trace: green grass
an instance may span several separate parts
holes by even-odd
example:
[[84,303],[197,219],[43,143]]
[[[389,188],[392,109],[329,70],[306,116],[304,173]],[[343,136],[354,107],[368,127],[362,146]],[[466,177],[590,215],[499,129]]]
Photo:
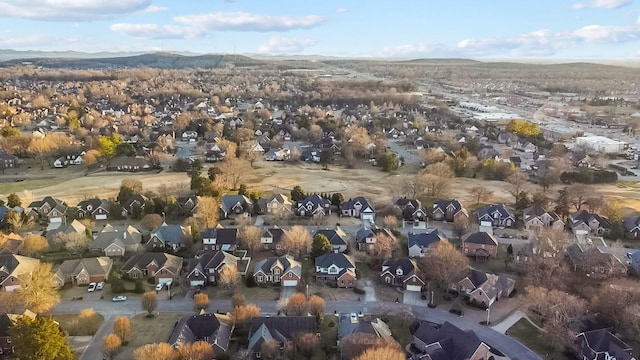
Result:
[[539,355],[544,359],[565,360],[569,360],[570,358],[566,356],[561,352],[554,349],[550,346],[551,342],[547,334],[542,332],[530,323],[527,319],[523,318],[516,322],[512,327],[507,330],[506,334],[520,341],[524,345]]
[[409,326],[413,320],[403,316],[393,315],[395,316],[384,316],[383,322],[384,320],[389,327],[395,340],[404,348],[412,342],[412,337],[409,331]]

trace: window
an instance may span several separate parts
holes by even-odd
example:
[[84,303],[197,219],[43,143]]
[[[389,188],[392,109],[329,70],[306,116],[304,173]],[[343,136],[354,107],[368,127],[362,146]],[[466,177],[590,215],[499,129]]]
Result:
[[13,340],[9,337],[7,338],[6,339],[6,343],[10,344],[12,341]]
[[256,352],[255,355],[256,358],[261,358],[261,353],[260,352]]
[[294,274],[290,273],[289,272],[288,277],[292,278],[290,277],[293,277],[293,275]]
[[274,270],[274,274],[278,275],[279,273],[280,275],[280,269],[279,268],[275,268]]
[[331,267],[328,269],[328,273],[331,274],[336,274],[338,273],[338,269],[335,267]]
[[263,282],[263,276],[259,275],[258,277],[257,275],[257,281],[259,282]]

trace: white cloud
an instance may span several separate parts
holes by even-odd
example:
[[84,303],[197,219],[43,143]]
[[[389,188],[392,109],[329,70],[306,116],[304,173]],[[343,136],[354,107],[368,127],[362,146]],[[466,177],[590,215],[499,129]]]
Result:
[[633,0],[592,0],[587,3],[575,3],[573,6],[574,9],[594,8],[603,9],[615,9],[631,4]]
[[317,41],[313,39],[303,39],[280,37],[271,37],[264,43],[259,46],[258,52],[262,53],[277,54],[285,54],[299,53],[307,47],[315,45]]
[[595,41],[618,42],[622,42],[637,39],[640,34],[640,29],[632,26],[611,26],[589,25],[572,32],[572,36],[579,40],[590,42]]
[[152,5],[150,5],[141,12],[146,13],[150,13],[163,12],[168,10],[168,8],[167,7],[163,7]]
[[348,11],[346,8],[339,8],[334,11],[337,13],[344,13]]
[[161,26],[156,24],[138,24],[118,23],[110,26],[110,30],[126,35],[137,38],[160,39],[189,39],[204,36],[205,32],[193,27],[176,26],[168,25]]
[[177,16],[172,19],[179,23],[186,24],[209,30],[226,31],[255,31],[259,32],[280,31],[286,31],[296,29],[305,29],[317,26],[326,20],[322,17],[317,15],[299,16],[276,16],[257,14],[253,14],[245,12],[217,12],[213,13]]
[[113,18],[145,9],[151,4],[151,0],[0,0],[0,16],[42,20],[65,21],[90,21],[98,19]]

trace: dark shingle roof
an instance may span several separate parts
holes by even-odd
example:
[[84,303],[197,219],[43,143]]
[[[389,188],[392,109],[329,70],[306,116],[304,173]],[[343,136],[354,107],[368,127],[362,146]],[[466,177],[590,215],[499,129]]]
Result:
[[462,330],[456,327],[449,322],[445,322],[441,325],[421,320],[420,325],[413,335],[413,337],[419,339],[425,344],[429,345],[438,343],[440,347],[436,346],[432,347],[428,351],[432,359],[443,360],[464,360],[470,358],[482,343],[482,342],[474,332],[469,330],[468,331]]
[[249,350],[252,352],[259,352],[261,344],[267,339],[276,339],[280,341],[289,340],[294,340],[298,334],[305,333],[315,333],[315,318],[310,316],[288,316],[284,317],[253,317],[249,333]]
[[437,229],[429,233],[408,233],[408,247],[410,248],[415,245],[422,247],[427,247],[435,243],[444,239],[445,238]]
[[468,234],[462,239],[463,243],[469,243],[478,244],[491,245],[498,246],[498,243],[494,236],[485,232],[477,232],[475,233]]
[[583,336],[587,342],[589,347],[597,352],[603,353],[607,352],[617,360],[629,360],[633,359],[631,352],[631,347],[630,347],[615,336],[607,329],[600,329],[582,333],[578,336]]

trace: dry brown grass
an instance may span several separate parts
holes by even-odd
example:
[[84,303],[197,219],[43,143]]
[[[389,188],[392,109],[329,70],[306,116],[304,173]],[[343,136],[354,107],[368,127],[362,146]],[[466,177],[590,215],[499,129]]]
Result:
[[115,359],[122,360],[126,360],[133,359],[133,351],[137,348],[146,344],[167,342],[175,324],[183,315],[178,313],[160,313],[152,318],[147,318],[145,313],[138,315],[130,319],[131,327],[131,339],[128,345],[122,347]]

